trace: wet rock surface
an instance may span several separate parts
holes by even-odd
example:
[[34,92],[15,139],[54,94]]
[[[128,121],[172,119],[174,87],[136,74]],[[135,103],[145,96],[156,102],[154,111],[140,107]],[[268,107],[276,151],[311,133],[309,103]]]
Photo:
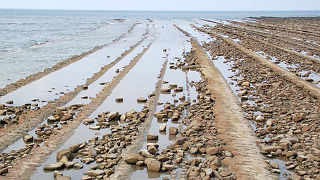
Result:
[[[285,161],[285,165],[290,173],[282,175],[285,178],[294,177],[300,179],[312,179],[319,178],[319,166],[320,160],[317,152],[319,152],[319,120],[319,99],[310,95],[299,86],[285,79],[269,68],[264,66],[244,53],[229,46],[227,42],[219,40],[204,44],[205,48],[214,56],[224,56],[227,62],[233,62],[231,68],[233,72],[236,72],[234,76],[235,83],[239,86],[241,91],[246,93],[239,93],[240,97],[246,96],[241,103],[242,107],[246,114],[246,118],[253,124],[256,134],[260,139],[257,143],[261,148],[261,153],[267,157],[273,159],[280,159]],[[268,164],[270,165],[270,170],[274,173],[280,173],[278,164],[273,162]],[[251,43],[249,48],[258,47],[263,45],[255,45]],[[271,52],[281,56],[278,51],[272,50]],[[315,65],[308,69],[316,68]]]

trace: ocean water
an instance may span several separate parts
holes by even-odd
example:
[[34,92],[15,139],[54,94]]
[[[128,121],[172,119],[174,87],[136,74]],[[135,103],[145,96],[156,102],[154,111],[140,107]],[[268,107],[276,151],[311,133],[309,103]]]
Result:
[[[121,35],[127,32],[132,25],[138,22],[145,22],[147,18],[160,20],[163,19],[185,19],[214,18],[237,19],[242,18],[262,16],[275,16],[279,17],[300,16],[320,16],[320,11],[286,11],[252,12],[172,12],[126,11],[80,11],[46,10],[16,10],[0,9],[0,88],[4,87],[5,85],[16,81],[29,75],[40,71],[70,57],[92,49],[97,46],[109,43]],[[122,22],[118,21],[117,19],[126,19]]]

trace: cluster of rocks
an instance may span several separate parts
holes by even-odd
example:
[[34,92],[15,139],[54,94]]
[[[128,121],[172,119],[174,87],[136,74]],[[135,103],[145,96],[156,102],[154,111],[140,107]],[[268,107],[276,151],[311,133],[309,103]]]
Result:
[[15,159],[21,159],[26,157],[30,152],[33,147],[37,145],[33,144],[28,144],[26,147],[18,149],[19,150],[13,150],[7,153],[1,153],[0,158],[0,175],[4,175],[8,173],[9,169],[13,167],[13,165],[12,164]]
[[253,30],[247,28],[243,28],[238,26],[224,25],[220,24],[216,26],[225,29],[232,30],[233,35],[234,34],[239,33],[241,33],[241,35],[248,35],[251,37],[266,41],[267,42],[288,49],[293,50],[297,52],[306,52],[307,55],[312,56],[316,56],[318,55],[320,51],[312,45],[310,44],[306,45],[306,44],[302,42],[298,42],[294,39],[290,37],[280,36],[270,34],[266,32],[264,32]]
[[[288,27],[269,25],[271,24],[262,24],[261,22],[257,23],[248,22],[244,23],[241,23],[242,26],[248,27],[254,29],[261,31],[266,31],[269,33],[277,35],[281,35],[282,37],[286,37],[296,40],[295,42],[311,45],[314,44],[311,42],[315,41],[319,42],[320,40],[320,39],[317,33],[310,32],[310,25],[308,29],[309,30],[298,30],[297,25],[297,24],[289,28]],[[303,24],[310,22],[310,20],[306,20]],[[303,40],[305,40],[305,42],[300,42]],[[317,24],[318,24],[318,22],[314,23]],[[236,23],[239,24],[240,24],[240,23]]]
[[[292,172],[290,179],[313,179],[320,178],[320,171],[319,167],[320,163],[319,116],[320,108],[318,100],[311,96],[300,87],[286,80],[267,67],[262,65],[253,59],[236,49],[232,48],[222,41],[216,41],[206,45],[207,48],[214,56],[223,55],[228,58],[228,61],[234,61],[232,71],[237,72],[235,77],[240,90],[239,96],[246,96],[250,102],[246,101],[241,104],[248,120],[255,122],[257,135],[260,139],[257,145],[261,147],[261,153],[267,157],[274,159],[280,158],[286,161],[286,168]],[[271,172],[280,173],[279,166],[274,163],[269,163]]]
[[44,141],[49,138],[49,136],[55,133],[60,129],[61,129],[60,125],[67,124],[69,120],[71,122],[75,114],[82,106],[83,105],[71,105],[73,106],[63,107],[57,107],[55,111],[53,112],[52,116],[48,117],[47,120],[48,124],[44,123],[38,126],[35,131],[36,137],[29,135],[28,134],[23,136],[23,140],[26,145],[25,147],[20,148],[16,150],[13,150],[7,153],[2,153],[0,156],[0,174],[3,175],[7,173],[10,168],[12,168],[12,164],[14,160],[19,159],[25,158],[31,151],[34,148],[40,146],[40,144]]
[[[171,179],[177,176],[175,169],[179,168],[181,169],[180,178],[185,179],[197,179],[201,178],[208,179],[213,179],[217,178],[222,179],[234,179],[234,172],[228,167],[232,159],[233,155],[228,151],[224,149],[225,144],[221,139],[217,137],[217,131],[215,128],[215,120],[213,108],[214,106],[214,101],[211,97],[211,93],[207,90],[205,81],[199,82],[192,82],[199,94],[197,98],[198,102],[192,104],[181,97],[181,103],[177,105],[166,103],[160,111],[154,114],[158,121],[159,122],[163,122],[160,126],[159,131],[164,131],[167,127],[166,121],[169,119],[172,121],[180,121],[187,128],[178,130],[177,128],[169,127],[169,134],[177,135],[177,140],[159,152],[157,143],[147,143],[147,149],[140,150],[138,154],[131,154],[125,158],[125,162],[139,166],[145,166],[149,171],[158,172],[162,172],[171,171]],[[194,69],[198,69],[195,59],[192,53],[186,55],[186,62],[178,62],[178,68],[189,69],[189,63]],[[157,140],[158,136],[150,133],[146,135],[148,140]],[[180,117],[184,109],[186,109],[186,117],[180,120]],[[168,179],[166,176],[164,179]]]
[[16,124],[22,116],[21,115],[25,114],[29,111],[33,109],[39,109],[38,104],[26,104],[19,106],[15,106],[13,105],[13,101],[7,101],[6,104],[0,104],[0,127],[4,127],[4,125]]
[[44,167],[44,170],[48,170],[52,171],[67,168],[79,169],[83,167],[82,164],[73,162],[74,159],[80,159],[81,162],[88,165],[94,162],[96,165],[90,167],[90,170],[84,172],[82,179],[102,179],[108,177],[114,173],[114,168],[122,158],[121,154],[123,149],[130,145],[137,137],[138,129],[141,123],[145,121],[149,109],[146,107],[139,112],[136,112],[132,110],[128,112],[121,115],[117,112],[108,112],[99,114],[96,119],[109,119],[113,120],[117,119],[119,120],[124,117],[127,124],[122,126],[110,125],[111,134],[104,134],[101,139],[95,137],[86,142],[76,145],[70,146],[69,148],[61,150],[57,153],[57,163],[51,164]]
[[[228,167],[228,162],[232,160],[232,154],[224,149],[225,143],[217,137],[217,132],[214,126],[215,125],[213,108],[214,102],[209,91],[205,87],[205,82],[200,83],[195,83],[197,90],[202,93],[198,97],[199,102],[189,106],[185,105],[187,109],[187,116],[183,123],[188,128],[173,132],[178,134],[178,137],[176,141],[165,148],[159,153],[158,150],[158,145],[155,143],[147,143],[147,149],[140,150],[138,154],[131,154],[125,158],[125,162],[139,166],[145,166],[149,171],[160,172],[172,171],[172,175],[176,176],[174,169],[181,168],[182,172],[179,176],[186,179],[196,179],[200,178],[211,179],[217,178],[226,179],[233,179],[234,174]],[[162,119],[168,118],[163,111],[170,106],[166,106],[162,111],[155,115]],[[147,134],[147,139],[152,140],[158,139],[158,136],[153,134]],[[176,107],[184,107],[184,104],[180,104]],[[171,110],[169,114],[174,115]],[[163,129],[160,125],[160,130]],[[167,127],[163,124],[164,127]]]
[[[259,42],[254,39],[261,39],[261,37],[255,37],[255,35],[251,33],[241,31],[235,28],[231,28],[231,30],[224,25],[219,30],[218,28],[218,32],[225,34],[233,38],[240,38],[241,40],[240,44],[247,48],[252,50],[256,52],[263,52],[267,54],[267,59],[271,60],[272,58],[276,58],[275,63],[280,64],[278,63],[285,62],[288,66],[288,70],[293,73],[311,83],[318,84],[320,80],[314,79],[309,75],[311,70],[317,73],[320,73],[320,63],[315,63],[311,61],[307,58],[303,58],[294,54],[288,52],[274,46],[270,46]],[[275,44],[279,44],[277,39],[275,43]],[[290,67],[291,65],[295,65],[294,68]],[[309,73],[304,73],[305,71],[309,71]],[[299,50],[303,51],[304,49]],[[271,38],[267,38],[267,40],[269,39]]]

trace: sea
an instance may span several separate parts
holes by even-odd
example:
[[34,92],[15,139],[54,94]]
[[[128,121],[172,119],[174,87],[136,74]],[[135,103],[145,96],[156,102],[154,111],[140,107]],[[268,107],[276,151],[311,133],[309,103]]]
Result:
[[[66,10],[30,10],[0,9],[0,88],[6,87],[5,86],[27,76],[43,70],[54,65],[59,62],[71,57],[90,50],[97,46],[108,44],[128,31],[132,25],[142,20],[151,19],[157,20],[166,19],[197,19],[201,18],[228,19],[239,19],[243,18],[267,16],[278,17],[301,17],[320,16],[320,11],[231,11],[206,12],[180,11],[98,11]],[[126,19],[122,23],[121,19]]]

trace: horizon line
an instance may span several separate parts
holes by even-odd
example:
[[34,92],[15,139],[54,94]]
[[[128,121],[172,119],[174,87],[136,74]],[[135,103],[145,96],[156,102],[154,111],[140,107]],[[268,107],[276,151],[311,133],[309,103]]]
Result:
[[310,10],[312,9],[304,10],[126,10],[122,9],[116,10],[110,10],[104,9],[106,10],[100,9],[59,9],[35,8],[0,8],[0,10],[51,10],[56,11],[54,10],[67,11],[129,11],[142,12],[146,12],[146,11],[150,12],[154,11],[152,12],[267,12],[284,11],[288,11],[286,12],[295,11],[320,11],[320,10]]

